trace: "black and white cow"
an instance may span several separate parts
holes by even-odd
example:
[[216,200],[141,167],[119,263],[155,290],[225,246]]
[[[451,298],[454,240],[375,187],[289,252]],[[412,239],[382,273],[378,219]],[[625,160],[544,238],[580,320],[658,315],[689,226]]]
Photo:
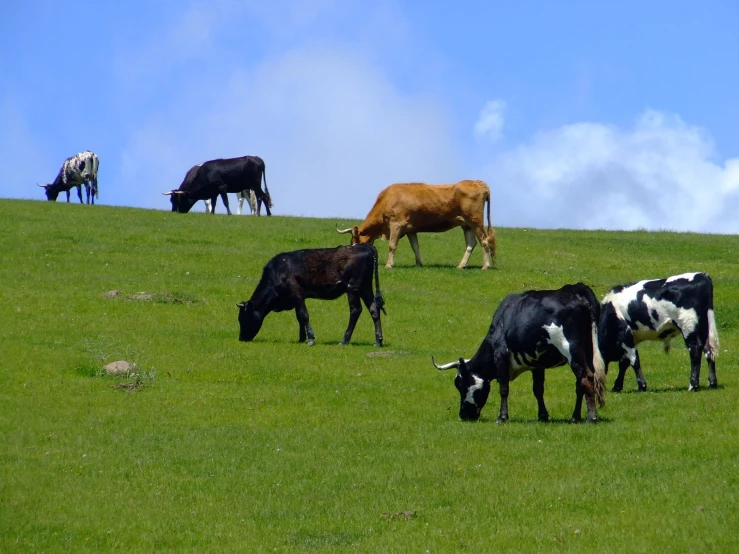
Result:
[[597,420],[596,402],[604,406],[605,366],[597,345],[597,321],[599,313],[599,304],[592,290],[582,283],[567,285],[557,290],[535,290],[506,296],[496,310],[488,333],[475,355],[470,359],[439,365],[432,361],[439,370],[457,368],[455,386],[461,395],[459,417],[464,420],[477,420],[488,398],[491,381],[497,379],[499,384],[501,404],[497,422],[508,421],[508,405],[509,383],[525,371],[533,371],[533,393],[537,400],[539,421],[548,421],[549,417],[543,398],[546,369],[569,364],[576,378],[576,400],[572,421],[581,422],[582,397],[586,397],[589,423]]
[[87,204],[94,204],[98,194],[98,178],[99,160],[97,155],[88,150],[66,159],[52,184],[37,185],[45,189],[47,199],[55,202],[60,192],[66,191],[67,202],[70,202],[70,190],[76,186],[79,200],[82,204],[81,185],[85,186]]
[[[244,156],[237,158],[211,160],[192,167],[187,173],[180,187],[164,193],[170,197],[173,212],[186,213],[200,200],[209,200],[211,204],[211,214],[215,211],[217,196],[221,197],[229,215],[231,215],[227,193],[237,193],[249,189],[254,190],[258,203],[256,215],[260,215],[261,202],[265,203],[267,215],[271,215],[270,209],[272,205],[266,181],[266,168],[263,160],[257,156]],[[261,189],[262,178],[264,179],[265,191]]]
[[719,351],[719,342],[713,307],[713,286],[710,277],[704,273],[687,273],[662,279],[643,280],[636,283],[615,287],[604,296],[599,327],[599,343],[607,368],[609,363],[619,361],[619,373],[612,390],[618,392],[622,390],[625,373],[630,365],[635,369],[639,391],[646,391],[647,384],[642,373],[637,346],[641,342],[647,340],[658,340],[664,342],[665,353],[669,351],[670,342],[675,336],[682,335],[689,351],[691,362],[690,390],[698,390],[702,352],[705,353],[709,369],[708,388],[717,388],[715,364]]
[[[383,338],[380,319],[380,310],[384,311],[384,300],[380,291],[377,249],[371,245],[356,245],[333,248],[307,249],[278,254],[265,265],[261,279],[250,299],[237,305],[239,309],[238,319],[240,326],[239,341],[251,341],[257,335],[266,316],[272,311],[277,312],[294,309],[299,325],[299,341],[304,342],[307,336],[309,347],[315,343],[315,336],[311,326],[305,300],[309,298],[332,300],[344,294],[348,297],[350,312],[349,323],[341,344],[348,344],[362,310],[360,299],[369,310],[375,326],[375,346],[382,346]],[[376,293],[373,293],[372,282],[373,271],[376,284]]]

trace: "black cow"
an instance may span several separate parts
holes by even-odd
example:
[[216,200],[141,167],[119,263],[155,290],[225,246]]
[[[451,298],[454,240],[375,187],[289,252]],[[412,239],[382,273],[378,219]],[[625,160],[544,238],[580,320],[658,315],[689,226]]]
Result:
[[529,291],[506,296],[496,310],[488,333],[473,358],[443,365],[433,364],[440,370],[456,368],[455,386],[461,395],[459,417],[464,420],[477,420],[488,398],[491,380],[498,379],[501,401],[498,423],[508,421],[508,405],[509,383],[525,371],[533,371],[533,393],[538,401],[538,421],[548,421],[549,415],[543,400],[545,369],[569,364],[576,377],[576,401],[572,422],[581,422],[582,397],[586,396],[589,423],[597,420],[596,401],[603,407],[605,379],[604,363],[597,345],[597,321],[599,313],[599,304],[592,290],[581,282],[554,290]]
[[70,190],[76,187],[79,200],[82,204],[81,185],[85,184],[87,204],[94,204],[98,193],[98,179],[99,159],[96,154],[88,150],[66,159],[53,183],[38,186],[44,188],[48,200],[56,201],[60,192],[66,192],[67,202],[70,202]]
[[698,390],[702,351],[706,355],[709,369],[708,388],[717,388],[715,364],[719,351],[719,342],[713,307],[713,286],[710,277],[704,273],[687,273],[663,279],[645,280],[631,284],[615,287],[604,296],[599,327],[599,343],[606,365],[606,371],[610,362],[619,361],[619,373],[612,390],[618,392],[622,390],[625,372],[631,364],[636,374],[639,391],[646,391],[647,384],[642,373],[637,346],[641,342],[647,340],[659,340],[664,342],[665,353],[669,351],[670,342],[676,335],[682,335],[689,351],[691,362],[691,374],[688,390]]
[[[264,161],[258,156],[245,156],[237,158],[211,160],[195,166],[189,170],[179,188],[162,194],[170,196],[173,212],[185,213],[189,212],[193,205],[200,200],[209,200],[211,204],[211,213],[215,213],[216,199],[220,195],[229,215],[231,215],[227,193],[238,193],[248,189],[254,190],[258,203],[257,215],[260,215],[261,202],[265,204],[267,215],[271,215],[270,208],[272,204],[266,181],[266,169]],[[262,178],[264,179],[265,191],[261,189]]]
[[[269,313],[295,309],[299,327],[299,341],[304,342],[307,336],[309,347],[315,343],[315,336],[309,321],[305,300],[309,298],[332,300],[344,294],[348,297],[350,312],[349,323],[341,344],[349,342],[362,309],[360,299],[369,310],[375,326],[375,346],[382,346],[383,339],[379,312],[384,310],[384,300],[380,291],[377,250],[372,244],[319,249],[308,249],[278,254],[265,265],[261,279],[250,300],[238,304],[240,330],[239,341],[250,341],[257,335],[265,318]],[[372,289],[373,269],[376,283],[376,294]]]

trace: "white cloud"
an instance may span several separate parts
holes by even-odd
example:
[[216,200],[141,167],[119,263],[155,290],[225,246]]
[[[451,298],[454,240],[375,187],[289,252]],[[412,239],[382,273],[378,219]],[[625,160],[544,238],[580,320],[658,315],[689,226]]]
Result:
[[[444,109],[425,97],[401,93],[377,65],[362,53],[351,49],[301,46],[252,69],[235,67],[218,91],[190,89],[183,101],[152,118],[133,136],[123,154],[124,175],[129,199],[133,188],[146,195],[144,205],[168,207],[160,193],[178,186],[189,167],[206,159],[253,154],[264,157],[275,214],[323,216],[365,217],[380,190],[393,182],[418,179],[439,182],[458,180],[461,168]],[[200,103],[203,108],[192,112],[190,106]]]
[[739,232],[739,219],[734,215],[739,207],[739,157],[722,162],[716,161],[712,140],[703,129],[686,123],[678,116],[647,109],[629,130],[598,123],[577,123],[538,133],[528,142],[496,156],[484,171],[493,191],[494,207],[500,225],[543,227],[622,229],[665,229],[702,232]]
[[475,134],[478,138],[486,137],[493,141],[499,140],[502,136],[502,131],[504,124],[504,113],[506,109],[506,102],[502,100],[493,100],[487,102],[481,111],[474,128]]

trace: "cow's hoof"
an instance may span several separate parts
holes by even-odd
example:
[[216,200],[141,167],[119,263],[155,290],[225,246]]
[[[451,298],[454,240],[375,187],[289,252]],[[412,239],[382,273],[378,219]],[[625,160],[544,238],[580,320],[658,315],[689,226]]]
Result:
[[499,424],[505,423],[509,420],[508,419],[507,417],[503,418],[502,417],[498,417],[496,420],[496,423]]
[[547,415],[543,415],[545,416],[540,415],[538,418],[538,421],[544,423],[548,423],[549,421],[549,416]]
[[570,421],[571,424],[575,424],[583,422],[581,417],[572,417]]
[[691,384],[690,386],[689,384],[688,391],[691,392],[697,392],[699,388],[699,386],[697,385],[695,386]]
[[647,385],[645,384],[643,385],[639,385],[638,387],[638,391],[641,392],[646,392],[647,390]]
[[718,386],[717,382],[709,382],[708,387],[710,389],[717,389],[718,387]]
[[376,342],[375,342],[374,346],[377,347],[381,347],[383,346],[382,341],[378,341]]
[[596,418],[588,418],[586,422],[589,424],[593,424],[597,423],[598,419]]
[[307,341],[307,346],[313,346],[315,344],[315,340],[313,339],[311,339]]
[[622,387],[620,387],[614,386],[611,390],[611,392],[616,393],[620,393],[622,391]]

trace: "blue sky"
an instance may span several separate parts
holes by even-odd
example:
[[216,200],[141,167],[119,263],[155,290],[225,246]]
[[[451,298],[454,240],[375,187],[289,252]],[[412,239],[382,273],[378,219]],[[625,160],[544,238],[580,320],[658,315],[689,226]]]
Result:
[[37,184],[52,181],[65,157],[89,148],[100,156],[100,203],[169,210],[169,201],[160,193],[178,187],[189,167],[208,159],[254,154],[265,158],[275,214],[344,218],[363,218],[381,189],[394,182],[419,181],[445,183],[467,178],[486,180],[492,191],[493,224],[508,226],[625,229],[643,228],[737,233],[739,226],[739,3],[729,1],[563,2],[285,0],[259,1],[60,2],[32,0],[0,3],[0,161],[5,173],[0,193],[3,197],[45,199]]

